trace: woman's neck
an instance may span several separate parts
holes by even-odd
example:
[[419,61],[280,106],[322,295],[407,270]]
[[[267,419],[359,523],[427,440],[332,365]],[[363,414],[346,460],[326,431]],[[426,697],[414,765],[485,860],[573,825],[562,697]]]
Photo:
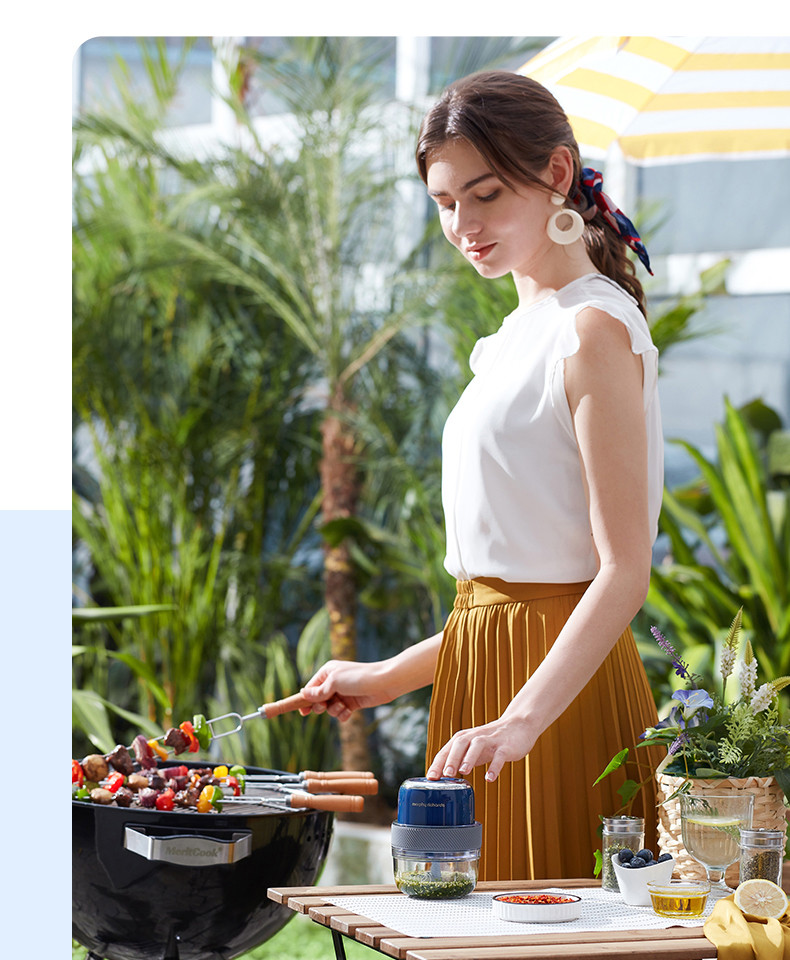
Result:
[[553,256],[541,264],[541,269],[527,274],[513,275],[519,301],[519,308],[527,307],[555,293],[571,282],[588,274],[599,272],[589,257],[582,241],[567,247],[557,247],[552,251]]

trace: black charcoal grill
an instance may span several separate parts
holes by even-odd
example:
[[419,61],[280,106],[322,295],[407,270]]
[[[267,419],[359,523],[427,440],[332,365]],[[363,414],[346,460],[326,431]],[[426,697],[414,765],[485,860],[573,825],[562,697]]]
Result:
[[[268,887],[312,885],[326,858],[332,831],[333,813],[320,810],[286,810],[259,805],[224,805],[222,813],[114,807],[72,801],[73,872],[72,881],[73,938],[88,948],[90,960],[230,960],[265,941],[283,927],[293,912],[267,898]],[[279,773],[259,768],[248,768],[248,773]],[[191,763],[186,766],[199,767],[206,763]]]

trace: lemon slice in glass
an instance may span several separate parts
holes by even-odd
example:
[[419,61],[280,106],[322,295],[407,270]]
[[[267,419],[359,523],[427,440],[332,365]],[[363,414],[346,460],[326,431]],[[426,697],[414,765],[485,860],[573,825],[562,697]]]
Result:
[[741,882],[735,892],[734,901],[737,907],[744,912],[760,918],[781,918],[788,908],[788,897],[777,884],[769,880],[756,878]]

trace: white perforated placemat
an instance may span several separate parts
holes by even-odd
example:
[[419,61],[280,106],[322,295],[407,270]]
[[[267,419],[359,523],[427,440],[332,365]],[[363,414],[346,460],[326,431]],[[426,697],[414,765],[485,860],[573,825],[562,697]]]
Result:
[[546,888],[548,892],[578,895],[582,898],[582,911],[579,920],[551,924],[519,923],[501,920],[493,915],[492,893],[473,893],[456,900],[423,900],[396,894],[327,897],[327,901],[411,937],[478,936],[509,936],[534,933],[551,933],[559,930],[578,931],[605,931],[639,929],[660,929],[675,926],[700,926],[710,914],[717,900],[727,894],[710,894],[704,915],[689,921],[658,917],[650,906],[638,907],[625,905],[618,894],[595,888],[568,889]]

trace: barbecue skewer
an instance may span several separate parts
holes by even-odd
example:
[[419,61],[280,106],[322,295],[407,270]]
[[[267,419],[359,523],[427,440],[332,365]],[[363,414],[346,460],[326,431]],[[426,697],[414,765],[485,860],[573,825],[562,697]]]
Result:
[[[270,703],[263,704],[254,712],[246,715],[242,715],[236,712],[231,712],[209,719],[205,721],[213,741],[241,731],[245,721],[258,717],[269,719],[287,712],[291,712],[311,704],[298,693]],[[223,721],[231,721],[234,725],[226,730],[216,730],[214,725]],[[165,739],[166,734],[154,739],[161,740]],[[167,752],[176,754],[175,749]]]
[[308,808],[341,812],[361,812],[364,807],[364,796],[322,794],[316,795],[294,792],[286,798],[240,797],[227,797],[222,800],[223,804],[239,805],[244,804],[262,804],[281,808],[285,807],[297,809]]
[[319,780],[323,782],[354,780],[360,780],[364,781],[371,780],[377,783],[374,773],[367,771],[341,771],[303,771],[297,774],[248,774],[245,778],[247,782],[263,784],[280,783],[286,784],[290,783],[296,785],[312,780]]
[[310,794],[325,794],[329,793],[346,794],[373,795],[378,793],[378,781],[372,778],[337,780],[322,780],[310,779],[294,783],[250,782],[250,777],[245,777],[245,782],[249,790],[260,789],[266,789],[289,793],[295,790],[300,790]]
[[[255,712],[245,715],[233,712],[206,720],[213,739],[218,739],[239,732],[246,721],[258,717],[269,719],[287,712],[291,712],[312,704],[304,698],[301,694],[297,693],[288,697],[266,704],[261,705]],[[225,731],[215,732],[214,724],[218,724],[221,721],[230,721],[235,722],[235,726]]]

